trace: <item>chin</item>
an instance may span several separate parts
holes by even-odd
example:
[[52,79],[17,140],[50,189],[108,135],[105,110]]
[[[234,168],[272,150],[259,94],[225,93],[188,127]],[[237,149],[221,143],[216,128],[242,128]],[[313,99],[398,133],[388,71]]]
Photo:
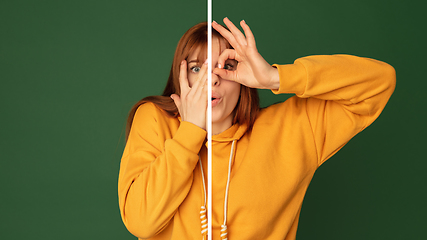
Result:
[[218,118],[214,118],[212,115],[212,124],[215,124],[220,122]]

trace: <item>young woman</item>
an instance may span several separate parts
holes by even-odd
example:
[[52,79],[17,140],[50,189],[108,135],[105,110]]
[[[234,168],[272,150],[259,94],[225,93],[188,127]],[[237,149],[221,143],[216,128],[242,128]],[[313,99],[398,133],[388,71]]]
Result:
[[[213,157],[212,215],[213,239],[295,239],[300,211],[304,195],[316,169],[341,148],[355,135],[373,122],[379,115],[393,92],[395,84],[395,71],[390,65],[376,60],[346,55],[320,56],[311,56],[298,59],[292,64],[270,66],[257,51],[254,36],[246,23],[242,21],[243,34],[227,19],[223,19],[229,30],[214,22],[212,52],[213,73],[207,73],[206,53],[207,23],[201,23],[188,30],[178,43],[168,81],[163,96],[147,97],[135,105],[129,116],[129,133],[121,163],[119,179],[119,199],[122,218],[128,230],[140,239],[201,239],[206,237],[206,147],[212,147]],[[259,110],[256,88],[271,89],[275,94],[292,93],[296,95],[284,102]],[[206,146],[207,74],[212,74],[212,141],[212,146]]]

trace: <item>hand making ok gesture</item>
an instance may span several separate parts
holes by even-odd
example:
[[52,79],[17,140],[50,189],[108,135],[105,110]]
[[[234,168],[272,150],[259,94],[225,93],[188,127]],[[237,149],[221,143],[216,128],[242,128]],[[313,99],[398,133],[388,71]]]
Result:
[[[255,39],[248,25],[247,25],[243,19],[240,24],[243,29],[245,34],[242,33],[228,18],[224,18],[224,22],[229,29],[229,31],[214,21],[211,26],[222,35],[230,44],[235,49],[227,49],[222,52],[218,59],[218,67],[213,70],[214,73],[226,80],[231,80],[252,88],[271,89],[278,89],[280,85],[278,70],[265,61],[263,57],[259,53],[256,47]],[[227,59],[233,59],[239,62],[235,71],[229,71],[223,68]]]

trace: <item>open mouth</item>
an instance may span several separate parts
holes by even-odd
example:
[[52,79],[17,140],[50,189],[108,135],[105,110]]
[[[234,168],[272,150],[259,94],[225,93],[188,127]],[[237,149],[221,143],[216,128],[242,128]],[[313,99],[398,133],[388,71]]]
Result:
[[212,107],[214,107],[219,104],[222,100],[221,95],[213,91],[212,92],[211,99]]
[[212,106],[213,107],[215,107],[221,100],[221,98],[217,98],[213,97],[211,98]]

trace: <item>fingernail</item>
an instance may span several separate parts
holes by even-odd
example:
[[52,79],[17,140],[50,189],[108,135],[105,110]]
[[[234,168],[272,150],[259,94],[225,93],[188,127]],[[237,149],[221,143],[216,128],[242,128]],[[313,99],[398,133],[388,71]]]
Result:
[[173,96],[171,94],[170,98],[173,100]]
[[207,65],[208,63],[208,59],[206,59],[204,63],[205,64]]
[[185,60],[182,60],[181,63],[182,66],[185,62]]
[[242,20],[243,23],[246,24],[245,20]]
[[221,67],[221,64],[218,64],[218,68],[221,69],[222,65]]
[[215,21],[213,21],[212,24],[217,24],[217,22]]

